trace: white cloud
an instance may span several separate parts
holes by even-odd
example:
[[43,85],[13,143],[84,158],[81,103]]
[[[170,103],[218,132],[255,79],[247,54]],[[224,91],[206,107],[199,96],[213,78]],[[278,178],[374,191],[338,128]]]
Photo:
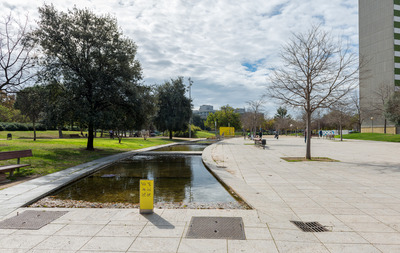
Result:
[[[214,0],[191,1],[187,0],[134,0],[128,1],[82,0],[78,2],[67,0],[49,0],[45,3],[52,3],[57,9],[65,11],[75,5],[79,8],[87,7],[100,14],[109,13],[116,17],[124,34],[134,40],[138,46],[138,58],[141,62],[146,83],[150,84],[161,83],[165,80],[179,76],[191,77],[194,82],[192,92],[195,108],[203,104],[212,104],[216,108],[226,104],[236,107],[244,107],[246,101],[256,98],[266,90],[268,69],[278,65],[280,61],[278,55],[281,46],[290,36],[291,32],[301,32],[309,28],[311,24],[321,23],[323,27],[332,32],[349,38],[351,44],[355,45],[354,50],[358,50],[358,10],[357,1],[339,0],[303,0],[252,0],[248,1]],[[11,10],[19,15],[29,12],[31,20],[38,18],[37,8],[43,4],[39,1],[30,2],[18,0],[12,2],[1,0],[0,5],[4,14]],[[255,68],[251,70],[242,64],[250,64]],[[275,113],[269,104],[270,116]]]

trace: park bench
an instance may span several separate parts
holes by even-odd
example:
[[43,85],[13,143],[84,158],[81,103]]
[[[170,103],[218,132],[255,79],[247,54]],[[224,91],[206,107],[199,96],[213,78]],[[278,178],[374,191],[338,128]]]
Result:
[[70,136],[69,134],[70,138],[80,138],[80,135],[78,134],[70,134]]
[[266,143],[266,139],[258,138],[254,138],[254,143],[255,145],[259,145],[260,146],[264,148],[262,149],[265,149]]
[[13,174],[15,169],[19,170],[19,168],[23,167],[30,166],[30,164],[20,164],[20,158],[25,157],[29,157],[33,156],[32,154],[32,150],[22,150],[18,151],[12,151],[0,152],[0,160],[4,160],[17,159],[17,164],[5,165],[0,166],[0,182],[2,182],[6,181],[6,177],[5,172],[9,172],[11,177]]

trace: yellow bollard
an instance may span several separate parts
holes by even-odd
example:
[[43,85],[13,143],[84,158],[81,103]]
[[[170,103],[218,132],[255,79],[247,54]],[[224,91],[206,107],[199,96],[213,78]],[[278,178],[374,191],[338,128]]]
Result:
[[140,214],[149,214],[153,213],[154,203],[154,180],[140,180]]

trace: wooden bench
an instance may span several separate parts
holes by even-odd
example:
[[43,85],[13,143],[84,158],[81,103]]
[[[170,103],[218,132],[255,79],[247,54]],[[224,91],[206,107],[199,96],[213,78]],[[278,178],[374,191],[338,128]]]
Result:
[[80,135],[78,134],[70,134],[70,136],[69,134],[70,138],[80,138]]
[[257,145],[264,147],[262,148],[265,149],[266,144],[266,140],[261,138],[254,138],[254,144]]
[[6,177],[5,173],[10,171],[10,176],[13,176],[14,170],[23,167],[30,166],[30,164],[20,164],[20,158],[25,157],[29,157],[33,156],[32,154],[32,150],[22,150],[18,151],[12,151],[0,152],[0,160],[4,160],[17,159],[17,164],[8,165],[4,165],[0,166],[0,182],[6,181]]

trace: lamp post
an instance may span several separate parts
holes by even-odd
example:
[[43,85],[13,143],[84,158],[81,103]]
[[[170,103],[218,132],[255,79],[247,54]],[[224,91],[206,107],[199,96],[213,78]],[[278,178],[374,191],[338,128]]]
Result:
[[369,118],[371,119],[371,122],[372,132],[373,134],[373,123],[374,117]]
[[217,138],[217,121],[215,119],[215,135]]
[[290,131],[292,135],[292,130],[293,124],[290,124]]
[[[191,87],[193,83],[190,78],[188,78],[189,84],[189,92],[190,106],[192,110],[191,101]],[[189,138],[191,138],[191,130],[192,116],[190,116],[189,123]]]

